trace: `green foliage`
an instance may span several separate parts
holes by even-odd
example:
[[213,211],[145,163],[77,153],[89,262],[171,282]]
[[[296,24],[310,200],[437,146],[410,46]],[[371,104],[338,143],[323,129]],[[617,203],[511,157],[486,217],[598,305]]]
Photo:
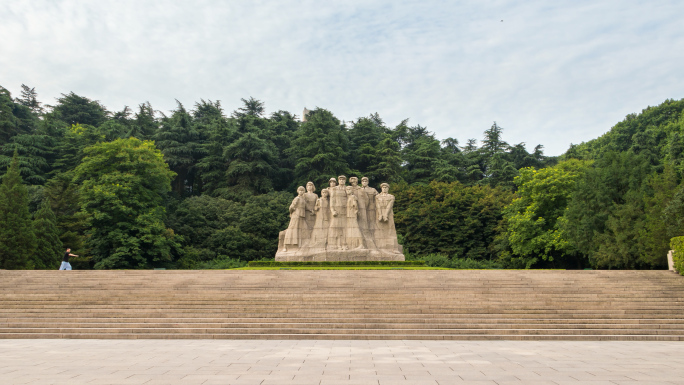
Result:
[[9,165],[12,158],[10,154],[17,152],[19,156],[18,160],[20,172],[22,176],[29,184],[40,185],[44,184],[47,180],[46,176],[50,170],[50,164],[55,152],[56,138],[48,135],[32,134],[20,134],[12,137],[8,143],[1,148],[4,154],[0,154],[0,169],[6,169]]
[[679,237],[673,237],[670,242],[670,248],[674,251],[673,255],[674,267],[676,271],[680,273],[680,275],[684,275],[684,235]]
[[563,224],[565,212],[570,198],[575,188],[576,181],[588,164],[577,160],[570,160],[551,167],[538,170],[534,168],[522,168],[514,181],[518,188],[517,196],[510,205],[504,209],[505,230],[500,236],[509,248],[500,252],[500,258],[514,265],[523,265],[526,269],[535,266],[541,261],[552,261],[566,258],[567,254],[572,252],[572,245],[568,240]]
[[87,242],[92,251],[96,268],[147,268],[163,263],[172,261],[174,253],[179,249],[178,239],[172,230],[164,226],[165,211],[163,207],[164,197],[170,189],[170,183],[174,174],[163,160],[163,155],[154,146],[152,142],[131,138],[117,140],[107,143],[100,143],[85,149],[83,162],[75,169],[75,180],[82,182],[80,194],[81,207],[89,216],[90,229]]
[[85,148],[99,142],[103,141],[105,138],[97,128],[87,125],[74,124],[63,130],[63,135],[57,149],[58,156],[53,165],[53,173],[66,173],[71,171],[77,167],[83,158]]
[[10,92],[5,88],[0,86],[0,145],[2,145],[8,141],[13,136],[19,133],[19,123],[17,117],[13,114],[14,104],[12,100]]
[[59,174],[47,182],[44,191],[45,198],[49,201],[52,210],[55,215],[57,228],[59,239],[64,246],[72,249],[72,253],[84,257],[88,252],[84,243],[84,238],[87,226],[87,214],[80,209],[78,186],[72,182],[72,176],[69,174]]
[[432,182],[428,185],[419,185],[409,186],[401,184],[391,188],[391,193],[395,194],[395,221],[398,233],[404,237],[404,246],[417,255],[425,255],[440,253],[479,260],[492,258],[494,252],[489,248],[496,233],[496,229],[503,216],[503,209],[513,198],[513,194],[498,187],[482,186],[466,186],[458,182],[449,183]]
[[331,177],[350,173],[350,168],[346,159],[348,155],[348,136],[345,128],[333,114],[325,109],[318,108],[307,114],[307,121],[301,124],[292,143],[289,153],[295,160],[295,186],[305,185],[309,180],[318,185],[323,185]]
[[657,106],[645,108],[640,114],[630,114],[625,119],[614,126],[610,131],[598,138],[579,145],[573,145],[563,157],[569,158],[590,159],[598,159],[610,152],[625,152],[631,149],[640,154],[646,144],[654,154],[663,154],[663,149],[667,147],[669,140],[662,140],[676,134],[681,135],[682,120],[684,108],[684,100],[673,100],[669,99]]
[[278,151],[275,145],[266,136],[268,132],[259,126],[266,125],[261,119],[251,115],[244,115],[238,119],[238,127],[235,140],[224,148],[224,158],[228,163],[228,168],[225,174],[228,187],[224,191],[222,195],[243,199],[248,196],[270,192],[273,187],[272,178],[277,170],[277,161]]
[[15,151],[14,156],[0,186],[0,269],[24,269],[33,267],[33,257],[35,250],[36,239],[29,211],[29,196],[20,176],[18,155]]
[[273,193],[249,197],[245,203],[207,196],[191,197],[184,200],[169,218],[168,225],[184,238],[183,256],[179,262],[183,268],[198,267],[222,256],[232,260],[247,261],[273,257],[276,253],[279,232],[285,228],[289,220],[287,209],[292,199],[292,193]]
[[220,254],[216,259],[209,261],[196,265],[196,268],[201,269],[232,269],[239,268],[247,266],[247,262],[239,260],[229,258]]
[[503,268],[502,264],[496,261],[486,260],[477,260],[469,258],[461,259],[463,258],[449,258],[449,256],[444,254],[430,254],[418,257],[417,257],[419,261],[430,267],[438,267],[454,269],[501,269]]
[[69,94],[62,94],[62,98],[58,98],[58,104],[54,107],[53,112],[59,119],[65,122],[69,125],[75,125],[80,124],[85,125],[98,126],[107,120],[109,113],[104,106],[97,101],[91,100],[89,98],[77,95],[71,91]]
[[578,180],[577,188],[573,192],[566,215],[565,229],[569,240],[580,253],[587,256],[592,266],[596,268],[643,268],[652,266],[647,256],[651,251],[644,248],[644,237],[652,236],[643,232],[644,225],[645,199],[652,194],[646,182],[654,170],[647,157],[631,150],[623,153],[609,152],[594,162]]
[[56,217],[48,201],[44,200],[39,209],[34,215],[33,226],[36,237],[36,243],[35,252],[33,260],[35,269],[54,269],[59,266],[59,262],[64,249],[57,230],[56,223]]
[[154,137],[157,148],[160,149],[164,156],[164,160],[169,164],[170,169],[176,173],[176,177],[173,184],[173,191],[182,196],[193,188],[195,166],[199,159],[205,152],[203,146],[202,137],[193,122],[191,116],[180,102],[177,102],[178,106],[171,116],[162,118],[161,125]]

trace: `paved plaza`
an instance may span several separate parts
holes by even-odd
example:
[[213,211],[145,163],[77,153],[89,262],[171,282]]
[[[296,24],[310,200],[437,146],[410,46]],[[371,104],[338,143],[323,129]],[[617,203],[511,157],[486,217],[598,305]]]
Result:
[[220,340],[42,340],[0,340],[0,384],[186,384],[190,385],[267,384],[410,384],[543,385],[586,384],[601,385],[662,384],[684,384],[684,342],[625,342],[517,341],[404,341]]

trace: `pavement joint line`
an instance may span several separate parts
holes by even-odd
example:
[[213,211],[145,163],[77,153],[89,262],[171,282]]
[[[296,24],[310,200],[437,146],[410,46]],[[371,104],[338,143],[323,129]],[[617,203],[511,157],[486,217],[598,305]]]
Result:
[[[215,383],[232,375],[242,380],[235,383],[297,383],[298,378],[304,383],[332,383],[336,381],[372,383],[393,383],[389,380],[394,372],[409,383],[445,383],[445,376],[468,381],[496,384],[520,383],[561,384],[570,383],[621,384],[680,383],[684,377],[684,355],[678,354],[684,347],[682,342],[576,342],[554,341],[543,342],[509,341],[455,341],[447,343],[440,341],[366,341],[361,346],[355,341],[272,341],[279,347],[273,350],[267,341],[141,340],[127,340],[109,345],[106,340],[5,340],[0,340],[0,354],[15,370],[0,370],[0,383],[44,383],[55,378],[72,378],[74,383],[84,383],[93,376],[100,380],[92,383],[117,383],[117,379],[125,379],[125,383],[162,383],[160,379],[188,378],[190,383]],[[339,361],[333,351],[355,351],[360,360],[350,359]],[[466,363],[469,357],[478,357],[476,365]],[[320,351],[316,356],[308,354],[314,347]],[[189,350],[202,351],[201,355],[187,354]],[[467,366],[451,364],[454,359]],[[80,363],[87,357],[88,365]],[[119,357],[115,362],[108,357]]]

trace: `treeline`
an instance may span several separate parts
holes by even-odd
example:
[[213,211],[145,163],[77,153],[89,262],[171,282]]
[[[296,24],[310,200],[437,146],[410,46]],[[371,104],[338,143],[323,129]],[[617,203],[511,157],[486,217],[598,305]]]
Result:
[[[329,111],[318,107],[302,118],[284,110],[266,114],[263,101],[243,98],[241,106],[228,115],[218,101],[199,100],[191,109],[178,102],[176,109],[166,114],[154,110],[148,102],[113,113],[96,101],[71,93],[62,95],[53,106],[42,105],[34,88],[24,87],[16,99],[0,86],[0,174],[10,170],[13,158],[17,177],[3,177],[3,187],[25,195],[24,230],[4,220],[2,210],[14,209],[23,199],[0,200],[0,258],[3,268],[52,268],[58,266],[62,246],[70,246],[75,254],[84,255],[76,268],[209,268],[237,266],[246,261],[274,258],[278,232],[286,228],[288,208],[297,187],[311,180],[321,189],[333,175],[368,176],[372,187],[388,181],[396,198],[395,217],[399,237],[410,258],[424,258],[441,265],[495,266],[520,268],[553,267],[662,268],[668,236],[681,235],[681,229],[662,216],[675,212],[681,178],[679,144],[682,131],[682,101],[672,101],[627,118],[601,139],[571,147],[560,159],[544,156],[541,144],[528,153],[524,143],[512,145],[504,142],[502,128],[495,123],[485,131],[479,147],[475,138],[461,143],[451,137],[440,141],[424,127],[404,121],[391,128],[376,114],[343,123]],[[3,247],[15,232],[24,232],[33,227],[36,244],[58,244],[53,252],[36,253],[34,248]],[[37,219],[50,216],[54,230],[38,229]]]

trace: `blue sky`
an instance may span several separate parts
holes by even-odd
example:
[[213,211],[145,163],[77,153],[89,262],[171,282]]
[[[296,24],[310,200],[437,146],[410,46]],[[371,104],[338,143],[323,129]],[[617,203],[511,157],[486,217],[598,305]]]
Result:
[[547,155],[560,155],[569,145],[599,137],[625,116],[670,98],[684,98],[684,22],[684,2],[678,1],[433,1],[162,1],[36,1],[4,2],[0,6],[0,84],[18,96],[22,83],[36,88],[43,103],[52,104],[61,93],[72,92],[98,100],[114,112],[149,100],[154,108],[165,112],[175,108],[175,98],[190,107],[201,98],[221,101],[227,113],[240,106],[240,98],[254,97],[265,102],[267,111],[287,110],[300,115],[303,108],[328,108],[340,119],[348,121],[377,112],[390,127],[409,117],[409,123],[425,126],[439,138],[453,137],[464,143],[469,138],[478,138],[495,120],[504,130],[504,139],[512,144],[526,142],[530,151],[536,144],[544,144]]

